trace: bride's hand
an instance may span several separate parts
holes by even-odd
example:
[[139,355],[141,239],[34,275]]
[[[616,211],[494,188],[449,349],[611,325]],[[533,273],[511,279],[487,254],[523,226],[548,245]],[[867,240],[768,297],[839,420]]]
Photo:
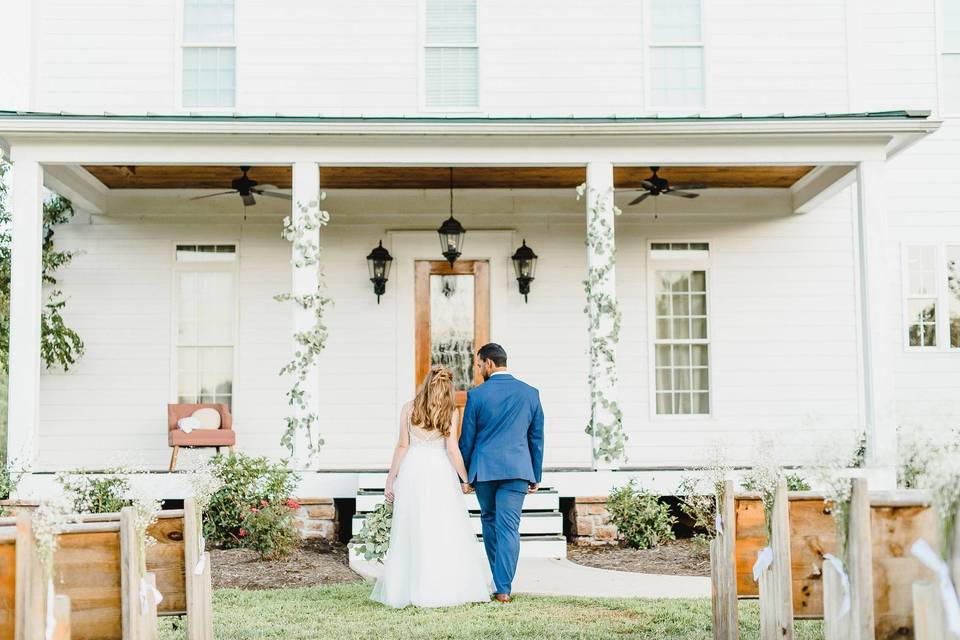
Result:
[[386,483],[385,488],[384,494],[387,503],[393,503],[395,498],[393,483],[393,479],[388,479]]

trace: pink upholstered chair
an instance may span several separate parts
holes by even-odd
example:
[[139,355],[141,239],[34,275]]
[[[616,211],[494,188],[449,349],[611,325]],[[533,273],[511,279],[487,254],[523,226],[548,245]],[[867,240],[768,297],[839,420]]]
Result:
[[[180,447],[215,447],[219,453],[221,447],[228,447],[233,453],[236,440],[235,433],[232,429],[232,417],[226,405],[218,403],[198,403],[194,404],[168,404],[168,443],[173,449],[169,468],[170,472],[175,469],[178,453]],[[202,408],[213,408],[220,414],[221,422],[219,429],[196,429],[187,434],[178,427],[178,421],[183,418],[191,416],[195,411]]]

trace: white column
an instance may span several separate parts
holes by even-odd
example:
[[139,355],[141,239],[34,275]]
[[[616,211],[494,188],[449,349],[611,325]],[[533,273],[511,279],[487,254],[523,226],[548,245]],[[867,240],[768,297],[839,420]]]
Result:
[[[594,210],[598,210],[601,224],[608,225],[611,230],[609,253],[615,250],[612,231],[614,227],[613,186],[613,164],[608,162],[589,162],[587,166],[586,181],[587,185],[586,194],[587,223],[589,228]],[[595,389],[602,397],[615,402],[617,398],[615,362],[612,367],[605,362],[596,362],[591,358],[591,375],[595,381]],[[615,270],[612,268],[605,272],[597,283],[597,291],[616,301]],[[590,337],[591,345],[596,337],[609,335],[613,329],[613,318],[607,314],[601,314],[599,323],[595,326],[591,322]],[[608,264],[608,253],[599,252],[588,243],[588,269],[603,268]],[[615,421],[613,414],[606,408],[597,403],[592,418],[592,424],[609,424]],[[598,437],[594,433],[592,444],[594,469],[614,469],[618,467],[617,461],[608,462],[596,456]]]
[[894,382],[891,350],[896,341],[888,297],[890,272],[886,245],[885,184],[883,161],[863,161],[857,165],[857,193],[856,232],[858,256],[860,340],[860,350],[862,362],[862,390],[864,405],[864,422],[867,438],[867,464],[879,474],[878,481],[888,486],[875,488],[894,488],[897,444]]
[[[296,162],[292,168],[292,220],[296,221],[303,216],[302,207],[313,211],[320,208],[320,193],[319,164],[310,162]],[[319,282],[319,265],[303,267],[292,266],[292,294],[297,295],[316,293]],[[300,415],[319,414],[319,369],[315,366],[310,368],[303,383],[303,388],[307,391],[306,408],[298,411]],[[293,302],[293,323],[294,331],[299,332],[312,329],[316,321],[314,314]],[[307,464],[307,444],[306,435],[302,433],[297,435],[294,457],[301,469]],[[320,232],[318,227],[304,240],[319,248]],[[298,257],[295,245],[292,257],[295,262]],[[317,432],[312,433],[316,441]]]
[[38,448],[39,410],[39,392],[41,365],[40,348],[42,297],[42,168],[36,161],[20,160],[13,163],[12,195],[10,202],[12,208],[11,245],[10,326],[7,459],[31,467],[36,459]]

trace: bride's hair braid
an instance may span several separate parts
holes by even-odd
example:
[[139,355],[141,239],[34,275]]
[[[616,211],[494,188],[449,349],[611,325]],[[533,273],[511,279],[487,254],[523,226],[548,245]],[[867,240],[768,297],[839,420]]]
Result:
[[453,389],[453,375],[451,370],[440,365],[434,365],[427,374],[414,399],[411,419],[411,423],[418,426],[427,431],[436,430],[445,438],[450,433],[451,417],[455,404]]

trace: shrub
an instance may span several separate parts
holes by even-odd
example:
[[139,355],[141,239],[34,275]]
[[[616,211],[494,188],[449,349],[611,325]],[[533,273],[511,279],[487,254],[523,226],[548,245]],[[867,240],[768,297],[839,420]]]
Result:
[[708,544],[708,540],[716,536],[716,499],[714,495],[705,494],[699,491],[697,478],[686,476],[680,479],[678,487],[678,505],[681,512],[691,521],[694,532],[693,539],[698,546],[704,546]]
[[238,534],[242,541],[243,546],[255,550],[262,559],[274,559],[286,556],[299,545],[300,537],[294,521],[294,515],[301,506],[295,500],[289,499],[283,502],[269,502],[263,499],[258,506],[251,507],[244,515]]
[[251,457],[241,453],[227,455],[218,454],[211,459],[212,472],[223,484],[214,494],[204,515],[204,534],[207,540],[216,545],[229,548],[238,547],[256,548],[257,543],[249,532],[239,535],[252,506],[259,509],[265,500],[268,505],[283,504],[290,499],[300,477],[286,466],[286,461],[272,463],[265,457]]
[[631,480],[627,485],[613,490],[608,496],[607,507],[610,513],[612,522],[616,525],[621,536],[632,546],[643,549],[654,548],[664,543],[676,539],[672,528],[676,523],[676,518],[670,512],[669,506],[660,502],[656,496],[636,486],[635,481]]
[[365,559],[369,561],[373,560],[382,563],[388,550],[393,516],[392,505],[388,503],[383,503],[366,515],[360,532],[354,536],[347,546],[354,550]]
[[101,474],[96,474],[83,470],[76,470],[62,474],[57,474],[55,479],[73,502],[73,508],[76,513],[112,513],[117,512],[131,503],[124,496],[130,489],[129,482],[118,474],[120,470],[108,470]]
[[795,473],[790,474],[786,474],[785,477],[787,484],[788,491],[811,491],[811,486],[807,480],[799,474]]

